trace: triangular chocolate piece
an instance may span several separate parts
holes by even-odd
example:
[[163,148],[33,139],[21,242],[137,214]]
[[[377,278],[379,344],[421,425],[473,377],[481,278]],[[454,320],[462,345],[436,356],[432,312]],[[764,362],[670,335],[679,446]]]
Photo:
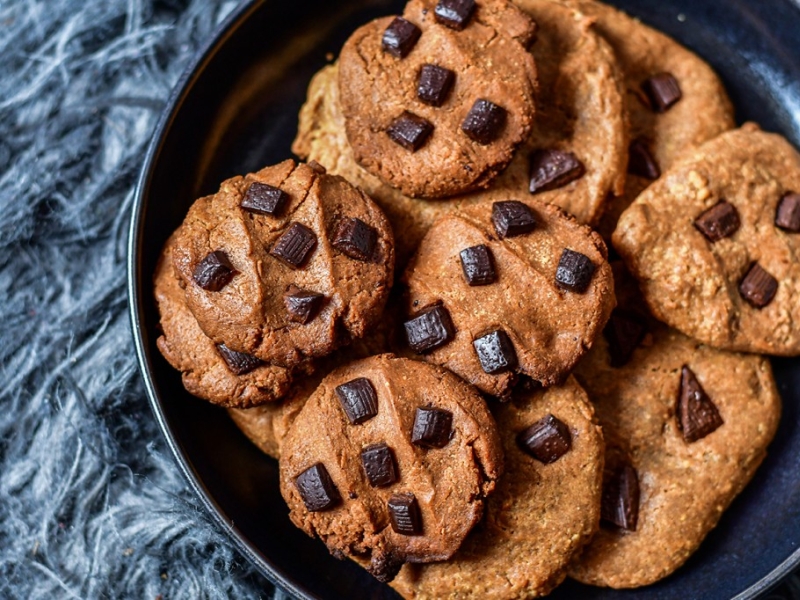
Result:
[[689,367],[684,365],[682,368],[680,388],[676,413],[678,426],[681,431],[686,442],[691,443],[703,438],[713,432],[724,423],[715,405],[700,384],[695,375]]

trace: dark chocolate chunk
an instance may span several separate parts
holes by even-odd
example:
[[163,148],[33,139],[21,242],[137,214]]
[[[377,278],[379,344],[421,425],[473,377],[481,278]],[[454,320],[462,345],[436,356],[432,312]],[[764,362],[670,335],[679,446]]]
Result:
[[464,249],[460,252],[460,256],[463,272],[469,286],[477,286],[488,285],[496,281],[496,274],[494,266],[493,256],[490,249],[484,245],[479,245]]
[[317,239],[315,233],[310,229],[304,225],[294,222],[288,228],[278,239],[270,251],[271,255],[282,260],[290,266],[296,268],[303,266],[306,262],[309,256],[317,244]]
[[435,8],[435,18],[437,22],[449,28],[459,31],[465,28],[474,12],[475,8],[475,0],[440,0]]
[[252,371],[263,364],[263,361],[254,356],[248,354],[235,351],[229,348],[224,344],[217,344],[216,347],[218,353],[223,359],[230,371],[237,375],[243,375]]
[[232,279],[237,273],[230,262],[227,256],[223,251],[218,250],[208,254],[202,261],[198,263],[193,272],[193,279],[196,284],[204,290],[216,292],[224,288]]
[[634,140],[629,147],[629,154],[628,173],[641,177],[652,180],[658,179],[661,174],[660,168],[651,152],[650,148],[646,140],[640,137]]
[[421,514],[418,503],[413,493],[401,493],[399,494],[393,494],[388,501],[388,507],[392,529],[397,533],[410,536],[421,535],[423,530]]
[[417,93],[418,97],[422,102],[439,108],[446,100],[455,80],[455,73],[448,69],[432,64],[426,64],[421,67],[419,78]]
[[756,308],[762,308],[766,306],[773,300],[778,288],[778,284],[777,280],[757,263],[754,263],[740,284],[739,289],[740,295],[750,304]]
[[306,165],[318,174],[323,175],[327,173],[327,169],[321,164],[315,160],[310,160]]
[[723,421],[715,405],[702,387],[692,370],[688,366],[684,365],[681,372],[680,388],[678,396],[676,411],[678,428],[682,432],[684,440],[689,444],[705,437],[723,425]]
[[391,485],[398,480],[395,458],[391,449],[384,443],[369,445],[361,451],[361,460],[363,468],[372,487],[386,487]]
[[423,353],[439,347],[451,341],[455,335],[455,330],[448,311],[444,306],[439,305],[424,311],[404,324],[406,335],[410,348],[418,353]]
[[785,230],[792,232],[800,232],[800,194],[794,193],[789,193],[782,198],[777,209],[775,219],[775,225]]
[[640,493],[637,472],[630,464],[622,464],[615,469],[604,483],[601,502],[601,519],[610,524],[629,531],[635,531],[637,526],[639,507]]
[[477,99],[473,105],[466,117],[462,123],[461,128],[468,137],[479,144],[486,145],[494,141],[499,137],[506,122],[507,116],[506,110],[490,101],[485,99]]
[[695,227],[712,243],[734,234],[740,228],[740,220],[738,212],[733,205],[723,200],[702,213],[694,222]]
[[656,112],[661,113],[665,112],[681,99],[682,95],[681,89],[678,81],[671,73],[660,73],[646,80],[642,85],[642,89],[645,93],[650,101],[652,109]]
[[390,24],[384,32],[382,39],[382,46],[385,51],[398,58],[405,58],[410,52],[416,44],[420,37],[422,32],[416,25],[401,17],[396,17]]
[[501,239],[529,233],[536,228],[536,219],[534,213],[528,206],[520,201],[507,201],[495,202],[492,206],[492,221],[496,232]]
[[536,150],[531,156],[530,163],[530,170],[531,176],[530,180],[529,191],[533,194],[560,188],[582,177],[585,173],[584,164],[578,159],[574,153],[553,149]]
[[483,370],[489,374],[496,374],[512,370],[517,367],[517,356],[512,342],[504,330],[496,330],[474,340],[473,344]]
[[387,135],[395,142],[407,150],[414,152],[423,146],[433,131],[433,125],[427,120],[408,111],[404,111],[402,115],[395,119],[391,124],[387,130]]
[[520,433],[516,438],[519,446],[527,453],[537,460],[545,464],[552,463],[571,450],[571,435],[568,426],[550,413]]
[[365,378],[357,378],[341,385],[335,388],[335,392],[340,401],[343,409],[351,424],[356,425],[360,424],[374,417],[378,414],[378,400],[376,392],[373,386],[369,380]]
[[402,567],[406,562],[392,553],[385,553],[373,552],[368,569],[369,573],[379,581],[383,583],[389,583],[396,577]]
[[447,445],[452,437],[452,413],[446,410],[429,407],[420,407],[416,409],[415,418],[412,430],[411,442],[416,445],[427,448],[442,448]]
[[637,313],[615,307],[603,332],[604,336],[607,340],[611,366],[615,368],[621,367],[628,363],[634,351],[643,339],[646,332],[646,325],[644,319]]
[[354,217],[349,217],[343,219],[339,222],[332,240],[332,245],[339,250],[348,256],[356,260],[367,261],[371,260],[377,240],[377,233],[375,229],[366,223],[359,219]]
[[588,257],[578,252],[568,249],[564,249],[557,268],[556,277],[556,284],[560,287],[567,290],[579,293],[583,293],[588,287],[596,267]]
[[289,198],[288,194],[279,188],[260,182],[254,182],[248,188],[240,204],[240,207],[250,212],[265,215],[276,215],[283,209]]
[[316,292],[305,290],[292,286],[284,295],[284,304],[291,321],[305,324],[312,320],[318,313],[324,299],[324,295]]
[[310,512],[318,512],[331,509],[341,501],[341,497],[325,466],[321,463],[317,463],[299,474],[295,479],[295,484],[306,507]]

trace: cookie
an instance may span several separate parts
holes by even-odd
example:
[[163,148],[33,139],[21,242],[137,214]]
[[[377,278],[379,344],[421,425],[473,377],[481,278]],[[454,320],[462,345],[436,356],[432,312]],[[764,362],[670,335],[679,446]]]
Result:
[[351,339],[361,337],[380,319],[393,277],[394,256],[392,231],[383,213],[365,194],[337,176],[326,175],[323,170],[289,160],[249,175],[226,180],[216,195],[200,199],[192,205],[178,235],[173,252],[173,263],[185,290],[187,303],[206,335],[236,351],[253,355],[266,362],[290,367],[327,354]]
[[[735,126],[733,106],[718,76],[707,63],[670,37],[645,25],[640,21],[606,4],[593,0],[558,0],[596,21],[596,28],[613,48],[625,77],[627,110],[630,120],[631,147],[625,191],[610,198],[598,229],[606,238],[610,236],[620,215],[646,187],[694,148]],[[526,0],[514,0],[523,7]]]
[[570,559],[587,543],[598,527],[604,450],[602,432],[593,419],[593,411],[586,394],[571,376],[563,386],[519,394],[512,402],[496,405],[493,411],[504,443],[506,468],[494,494],[487,500],[485,518],[474,529],[451,560],[443,563],[404,566],[391,585],[405,598],[418,600],[444,598],[512,600],[546,595],[564,579]]
[[519,372],[547,386],[562,381],[601,331],[614,304],[613,280],[602,238],[553,205],[513,200],[470,207],[441,217],[428,232],[402,278],[408,287],[406,332],[410,347],[429,361],[448,368],[489,395],[507,396]]
[[483,513],[484,499],[493,489],[502,469],[502,449],[496,425],[479,393],[450,373],[427,363],[381,355],[344,366],[327,376],[296,418],[283,442],[280,463],[281,492],[288,505],[292,522],[310,535],[320,537],[334,556],[353,558],[384,582],[392,579],[404,562],[444,561],[452,556]]
[[613,243],[640,284],[649,307],[659,319],[703,342],[724,349],[780,355],[800,354],[800,330],[795,325],[800,319],[800,267],[795,259],[800,251],[800,234],[792,219],[795,194],[800,188],[800,155],[782,136],[762,132],[750,123],[740,129],[728,132],[705,144],[670,169],[623,214],[613,236]]
[[157,340],[157,346],[167,361],[182,374],[183,385],[191,394],[222,406],[244,408],[274,402],[287,394],[293,381],[293,374],[291,370],[279,366],[266,364],[252,356],[239,354],[216,344],[204,334],[187,305],[184,292],[172,267],[172,255],[178,233],[172,235],[166,244],[157,265],[154,277],[154,291],[160,318],[161,334]]
[[409,198],[360,167],[356,162],[346,138],[337,82],[339,65],[327,66],[313,77],[308,92],[308,98],[301,111],[293,151],[300,156],[317,161],[361,187],[380,205],[402,236],[397,235],[398,266],[405,263],[436,218],[461,206],[530,195],[531,156],[538,150],[555,148],[575,154],[585,166],[584,175],[561,188],[539,191],[536,197],[564,208],[585,223],[596,224],[608,196],[621,193],[624,180],[628,141],[622,82],[611,47],[595,32],[592,20],[546,0],[529,0],[519,5],[537,21],[543,24],[531,49],[539,68],[541,83],[539,109],[548,118],[535,120],[531,135],[517,152],[509,167],[495,179],[489,190],[465,195],[448,200],[429,201]]
[[517,146],[529,135],[535,110],[536,67],[525,46],[536,30],[532,21],[506,0],[455,3],[459,7],[450,13],[434,0],[413,0],[407,4],[402,17],[383,17],[358,28],[344,45],[339,60],[339,88],[346,133],[357,163],[385,182],[412,197],[440,198],[488,186],[497,174],[509,163]]
[[601,528],[570,571],[570,576],[585,583],[616,588],[628,588],[650,584],[674,572],[696,549],[738,493],[745,487],[766,455],[766,450],[777,429],[780,413],[780,400],[768,360],[759,356],[720,351],[688,338],[641,313],[642,300],[624,284],[617,285],[620,308],[615,311],[604,334],[574,372],[593,402],[607,445]]

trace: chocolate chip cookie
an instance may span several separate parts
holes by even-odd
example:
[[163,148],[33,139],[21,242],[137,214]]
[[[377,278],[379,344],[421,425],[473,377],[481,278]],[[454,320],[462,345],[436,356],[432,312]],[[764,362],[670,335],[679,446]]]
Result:
[[277,365],[290,367],[327,354],[339,346],[361,336],[380,319],[392,281],[394,257],[392,229],[382,212],[365,194],[337,176],[327,175],[318,165],[314,167],[289,160],[249,175],[224,181],[218,193],[194,202],[180,230],[173,252],[173,262],[185,290],[187,303],[203,331],[216,343]]
[[401,17],[383,17],[361,27],[346,41],[339,59],[339,89],[347,136],[357,162],[368,171],[409,196],[432,198],[444,197],[486,187],[510,161],[517,146],[529,135],[535,110],[536,67],[525,46],[535,33],[533,22],[506,0],[483,0],[476,2],[438,3],[434,0],[411,0]]
[[547,386],[562,381],[588,348],[604,325],[614,304],[613,279],[601,237],[554,206],[533,201],[508,200],[486,205],[476,205],[444,216],[429,230],[403,276],[408,289],[406,332],[409,347],[429,361],[446,367],[486,393],[498,396],[507,395],[520,372]]
[[593,410],[583,389],[570,377],[564,385],[517,395],[511,402],[495,406],[493,411],[504,443],[506,470],[498,482],[496,492],[487,500],[485,517],[468,536],[459,550],[449,562],[404,566],[391,585],[406,599],[463,598],[507,600],[539,597],[547,594],[564,579],[570,559],[587,543],[598,527],[604,449],[601,429],[593,421]]
[[320,537],[335,556],[353,558],[381,580],[390,581],[405,562],[426,562],[450,559],[482,514],[485,497],[493,490],[502,470],[502,448],[496,425],[479,393],[452,374],[430,364],[381,354],[343,367],[327,376],[296,418],[283,442],[280,463],[281,493],[289,506],[291,520],[309,535]]
[[711,140],[671,168],[622,215],[612,241],[637,280],[653,313],[664,322],[701,341],[723,349],[781,355],[800,354],[800,330],[795,326],[800,319],[800,266],[796,261],[800,248],[800,154],[781,136],[763,132],[752,123]]
[[607,443],[601,529],[571,569],[569,576],[586,583],[617,588],[628,588],[650,584],[672,573],[694,552],[737,494],[744,488],[764,458],[779,421],[780,401],[768,360],[758,356],[716,350],[664,326],[642,312],[643,305],[634,285],[617,282],[619,308],[615,310],[604,333],[574,373],[593,401]]

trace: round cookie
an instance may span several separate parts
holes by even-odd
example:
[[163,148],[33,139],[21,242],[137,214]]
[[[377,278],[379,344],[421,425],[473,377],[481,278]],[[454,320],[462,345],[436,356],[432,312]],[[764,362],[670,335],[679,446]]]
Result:
[[408,289],[406,332],[410,348],[424,355],[425,359],[448,368],[484,392],[501,397],[508,394],[519,372],[547,386],[562,381],[589,347],[605,323],[614,304],[613,279],[602,238],[552,205],[534,202],[507,201],[467,208],[441,217],[428,232],[403,276]]
[[536,29],[532,21],[506,0],[479,0],[471,10],[465,10],[470,3],[464,2],[444,18],[436,0],[413,0],[407,4],[402,18],[384,16],[357,29],[344,45],[339,60],[339,88],[347,136],[357,162],[374,175],[411,197],[441,198],[487,186],[510,161],[517,146],[528,137],[535,112],[536,69],[533,57],[525,50]]
[[616,588],[631,588],[653,583],[675,571],[697,548],[739,492],[745,487],[766,455],[766,449],[777,429],[781,408],[769,361],[764,357],[720,351],[689,338],[636,311],[643,305],[633,285],[617,284],[620,309],[615,311],[605,332],[574,373],[592,400],[607,443],[606,466],[601,528],[570,570],[569,576],[585,583]]
[[186,293],[187,304],[205,333],[216,342],[269,362],[289,367],[327,354],[354,338],[362,337],[380,319],[393,277],[394,256],[392,231],[383,213],[365,194],[337,176],[327,175],[318,165],[314,167],[289,160],[249,175],[225,181],[217,194],[195,201],[180,229],[173,252],[173,262]]
[[[602,432],[593,419],[593,410],[585,393],[571,376],[564,385],[522,394],[510,402],[495,406],[493,411],[504,443],[506,467],[494,493],[486,502],[486,514],[450,561],[423,565],[405,565],[391,585],[405,598],[415,600],[446,598],[508,600],[539,597],[548,594],[564,579],[569,562],[590,539],[598,528],[604,450]],[[560,447],[557,453],[539,458],[551,459],[568,447],[567,451],[552,462],[543,462],[522,449],[517,437],[531,426],[538,425],[536,431],[544,431],[536,448],[540,450],[549,438],[548,434],[559,430],[540,426],[550,423],[549,415],[567,426],[569,445]]]
[[334,556],[353,558],[384,582],[392,579],[404,562],[444,561],[452,556],[483,513],[484,499],[493,490],[502,470],[502,449],[496,425],[479,393],[450,373],[427,363],[381,355],[344,366],[327,376],[296,418],[283,442],[280,463],[281,492],[288,505],[292,521],[311,536],[319,536]]
[[739,130],[728,132],[705,144],[669,170],[624,212],[613,235],[613,243],[640,284],[648,305],[656,317],[692,337],[719,348],[779,355],[800,354],[800,299],[800,266],[795,259],[800,251],[800,199],[793,194],[800,190],[800,155],[782,136],[762,132],[750,123]]
[[228,349],[222,349],[203,333],[186,303],[184,291],[180,286],[172,265],[172,253],[177,237],[177,232],[167,241],[157,265],[154,277],[154,293],[160,317],[161,335],[157,340],[157,346],[167,361],[182,374],[183,386],[192,394],[221,406],[245,408],[275,401],[288,393],[293,380],[292,371],[279,366],[266,364],[251,356],[241,356]]

